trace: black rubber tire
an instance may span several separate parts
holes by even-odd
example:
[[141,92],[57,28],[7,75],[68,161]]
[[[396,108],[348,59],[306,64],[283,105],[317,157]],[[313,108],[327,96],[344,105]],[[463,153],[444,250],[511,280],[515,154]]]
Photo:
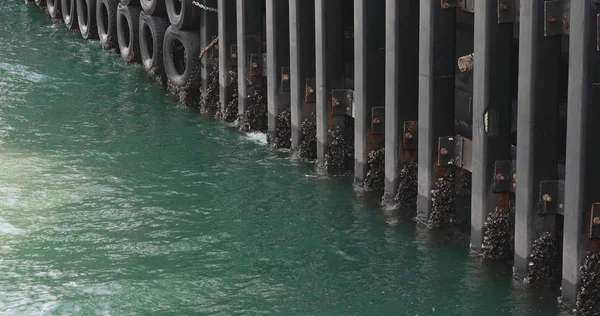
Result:
[[62,18],[61,11],[61,0],[46,0],[46,5],[48,12],[49,16],[54,20],[59,20]]
[[119,2],[117,16],[117,34],[120,54],[123,60],[129,63],[134,62],[139,62],[141,61],[139,45],[139,17],[142,10],[140,7],[132,6],[126,6],[120,3]]
[[96,22],[96,0],[76,0],[77,17],[78,25],[81,34],[84,39],[96,39],[98,38]]
[[44,0],[34,0],[35,5],[39,7],[45,7],[46,5],[46,1]]
[[165,0],[140,0],[140,4],[142,8],[147,15],[154,16],[161,16],[166,15],[166,11]]
[[200,85],[201,62],[197,59],[201,51],[200,44],[200,37],[199,32],[179,30],[175,26],[171,25],[167,29],[165,33],[163,45],[163,52],[165,73],[170,83],[175,86],[182,88],[186,90],[192,89],[198,89]]
[[192,2],[192,0],[165,0],[167,14],[169,18],[170,23],[176,27],[181,30],[195,30],[199,28],[200,8],[197,8]]
[[118,4],[119,4],[118,0],[97,0],[96,7],[96,18],[98,35],[99,37],[101,46],[105,49],[118,49],[117,28],[116,21]]
[[77,18],[76,0],[61,0],[61,8],[63,20],[66,26],[70,29],[78,29]]
[[140,6],[140,0],[121,0],[121,3],[126,6]]
[[147,73],[154,76],[165,78],[165,74],[163,60],[163,42],[167,28],[169,27],[169,22],[166,16],[152,16],[148,15],[144,12],[141,12],[139,20],[139,42],[142,65]]

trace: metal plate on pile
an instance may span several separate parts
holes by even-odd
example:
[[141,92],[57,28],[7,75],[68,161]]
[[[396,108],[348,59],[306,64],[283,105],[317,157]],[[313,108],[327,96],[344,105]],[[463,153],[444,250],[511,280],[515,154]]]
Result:
[[545,215],[564,214],[564,194],[565,190],[564,181],[560,180],[555,180],[551,181],[542,181],[540,185],[540,196],[539,196],[541,205],[539,211],[541,215]]
[[349,89],[333,89],[332,92],[331,111],[333,116],[342,116],[346,115],[354,117],[354,91]]
[[305,92],[306,90],[305,99],[305,103],[316,103],[316,79],[314,78],[308,78],[306,79]]
[[515,22],[516,14],[518,9],[516,6],[515,0],[497,0],[498,10],[498,24],[507,23],[511,23]]
[[281,72],[281,91],[284,92],[290,92],[290,67],[282,67]]
[[264,75],[262,54],[251,53],[250,55],[249,66],[250,71],[252,76],[260,76]]
[[593,203],[592,205],[590,223],[589,238],[592,239],[596,240],[600,240],[600,203]]
[[385,107],[373,107],[371,113],[371,134],[376,135],[381,135],[385,133]]
[[516,164],[514,160],[503,160],[499,161],[495,161],[494,173],[493,186],[492,191],[495,193],[506,193],[515,191],[514,180],[516,173]]
[[418,149],[418,121],[405,121],[403,125],[402,150],[414,150]]
[[461,136],[447,136],[438,138],[438,166],[449,166],[453,165],[464,170],[471,171],[472,167],[471,148],[471,140]]
[[564,9],[562,0],[544,1],[544,34],[546,37],[553,36],[562,35],[563,27],[563,9]]

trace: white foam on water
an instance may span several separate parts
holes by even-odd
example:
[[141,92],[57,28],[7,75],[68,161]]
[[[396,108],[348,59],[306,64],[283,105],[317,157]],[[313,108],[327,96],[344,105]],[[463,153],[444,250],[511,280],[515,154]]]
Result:
[[247,139],[258,144],[265,145],[267,144],[267,136],[265,133],[257,132],[250,132],[245,135]]
[[[19,235],[24,233],[25,231],[22,229],[16,227],[7,222],[4,222],[1,218],[0,220],[0,235]],[[0,249],[4,247],[6,246],[0,246]]]

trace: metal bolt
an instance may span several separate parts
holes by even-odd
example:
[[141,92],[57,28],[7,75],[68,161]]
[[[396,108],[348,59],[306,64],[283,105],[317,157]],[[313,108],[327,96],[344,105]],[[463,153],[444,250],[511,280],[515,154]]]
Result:
[[333,103],[334,106],[339,106],[340,105],[340,101],[336,99],[335,99]]
[[314,93],[314,91],[312,87],[308,87],[307,92],[308,90],[309,95],[310,94]]
[[237,57],[237,53],[232,53],[231,56],[231,58],[236,59]]
[[252,63],[252,68],[258,68],[258,64],[255,62]]
[[287,74],[283,74],[282,76],[282,80],[284,81],[288,81],[289,79],[289,75]]
[[440,151],[440,154],[445,156],[446,155],[448,154],[448,150],[446,148],[442,148]]
[[600,225],[600,217],[595,217],[593,220],[593,224],[597,226],[598,225]]
[[562,209],[564,208],[564,206],[561,202],[561,204],[559,204],[559,208]]
[[381,122],[379,118],[374,118],[373,121],[374,124],[380,124],[380,122]]
[[555,23],[557,20],[557,18],[553,16],[549,16],[547,20],[547,22],[551,23]]
[[496,178],[497,181],[503,181],[505,180],[505,176],[501,173],[498,173],[495,178]]
[[405,139],[408,140],[412,140],[413,138],[413,134],[409,132],[408,131],[405,135]]
[[544,202],[552,202],[552,197],[549,195],[548,194],[544,194],[543,197],[542,196]]
[[517,185],[516,183],[513,183],[513,189],[516,189]]
[[507,10],[509,9],[509,5],[506,3],[502,2],[500,5],[500,9],[503,10]]

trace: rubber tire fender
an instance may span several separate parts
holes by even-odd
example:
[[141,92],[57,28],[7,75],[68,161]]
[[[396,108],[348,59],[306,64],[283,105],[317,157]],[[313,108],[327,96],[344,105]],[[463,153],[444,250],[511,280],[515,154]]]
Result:
[[120,54],[123,60],[129,63],[134,62],[141,62],[139,44],[139,18],[141,11],[141,7],[131,6],[126,6],[119,2],[117,13],[117,34]]
[[77,17],[78,25],[81,34],[84,39],[96,39],[98,38],[96,22],[96,0],[76,0]]
[[78,28],[77,17],[77,9],[76,0],[60,0],[61,2],[61,8],[63,20],[65,24],[68,28],[73,30]]
[[140,6],[140,0],[122,0],[120,1],[123,5],[128,6]]
[[[165,73],[169,81],[172,85],[186,89],[200,88],[201,62],[197,59],[201,51],[200,44],[200,37],[199,32],[179,30],[172,25],[166,29],[163,45],[163,52]],[[180,42],[184,48],[184,52],[183,56],[178,52],[182,47],[175,47],[176,41]],[[185,68],[182,73],[176,69],[182,66],[182,61],[185,61]]]
[[163,60],[163,42],[167,28],[169,27],[169,22],[166,16],[152,16],[148,15],[144,12],[141,12],[139,20],[139,41],[141,60],[143,67],[147,73],[153,76],[158,76],[164,79],[165,75]]
[[96,19],[98,35],[100,40],[100,43],[104,49],[118,49],[117,29],[116,20],[117,16],[118,0],[97,0],[96,7]]
[[[199,28],[200,8],[197,8],[192,2],[192,0],[165,0],[167,14],[169,18],[170,23],[176,27],[181,30],[195,30]],[[178,13],[175,7],[176,3],[180,3],[180,10]]]
[[46,5],[48,12],[49,16],[54,20],[59,20],[62,18],[61,9],[61,0],[46,0]]
[[44,0],[34,0],[35,5],[39,7],[45,7],[46,5],[46,1]]
[[142,8],[147,15],[154,16],[162,16],[166,15],[166,11],[165,0],[140,0],[140,4]]

